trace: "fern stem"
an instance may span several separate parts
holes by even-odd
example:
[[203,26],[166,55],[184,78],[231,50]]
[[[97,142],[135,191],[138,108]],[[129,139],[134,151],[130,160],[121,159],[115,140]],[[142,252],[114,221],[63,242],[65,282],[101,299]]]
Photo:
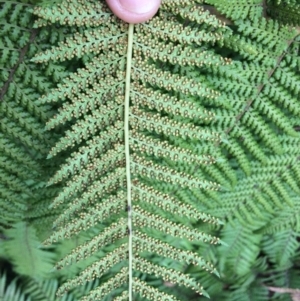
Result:
[[129,136],[129,115],[130,93],[131,67],[132,57],[133,39],[133,35],[134,25],[129,23],[128,34],[128,44],[127,55],[126,78],[125,102],[124,115],[124,126],[125,146],[126,168],[127,189],[128,219],[129,243],[128,242],[129,254],[129,301],[132,301],[132,281],[133,283],[132,270],[133,253],[132,248],[132,213],[131,190],[131,184],[130,161]]

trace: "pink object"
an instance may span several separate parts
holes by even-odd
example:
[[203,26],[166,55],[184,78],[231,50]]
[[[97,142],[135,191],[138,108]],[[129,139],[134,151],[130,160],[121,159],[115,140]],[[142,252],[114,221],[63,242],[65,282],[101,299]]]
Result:
[[140,23],[144,22],[152,18],[156,13],[161,3],[161,0],[106,0],[108,5],[114,14],[124,21],[128,23],[134,23],[132,24]]

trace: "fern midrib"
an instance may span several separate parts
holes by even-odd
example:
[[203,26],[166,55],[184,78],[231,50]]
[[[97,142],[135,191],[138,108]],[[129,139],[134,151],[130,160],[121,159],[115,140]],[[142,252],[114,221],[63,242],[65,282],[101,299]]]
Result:
[[129,137],[129,128],[130,92],[131,70],[132,57],[133,41],[133,37],[134,25],[129,23],[128,32],[128,44],[127,53],[126,68],[125,91],[124,119],[124,134],[126,166],[127,191],[128,228],[129,236],[128,234],[129,267],[129,301],[132,301],[132,285],[133,280],[132,273],[133,265],[132,260],[133,262],[132,239],[132,211],[131,188],[130,158]]

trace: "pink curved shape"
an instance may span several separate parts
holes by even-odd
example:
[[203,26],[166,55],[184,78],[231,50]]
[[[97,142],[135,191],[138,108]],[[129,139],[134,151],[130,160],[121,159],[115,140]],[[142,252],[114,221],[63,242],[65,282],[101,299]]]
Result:
[[124,21],[128,23],[134,23],[132,24],[140,23],[144,22],[152,18],[156,13],[161,3],[161,0],[106,0],[108,5],[114,14]]

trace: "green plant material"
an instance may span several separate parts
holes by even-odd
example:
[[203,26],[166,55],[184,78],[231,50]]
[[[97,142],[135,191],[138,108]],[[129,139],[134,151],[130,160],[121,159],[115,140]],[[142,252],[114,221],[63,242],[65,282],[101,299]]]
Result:
[[[297,277],[299,217],[300,167],[299,162],[300,70],[299,30],[283,24],[285,17],[294,16],[289,24],[300,25],[296,15],[297,1],[236,1],[164,0],[156,16],[148,22],[132,26],[124,23],[111,14],[104,1],[69,0],[35,5],[7,1],[1,2],[0,68],[1,121],[0,130],[0,186],[1,230],[5,235],[2,245],[8,245],[15,271],[34,277],[39,273],[30,272],[30,261],[23,265],[6,236],[23,243],[15,230],[23,224],[52,248],[48,251],[36,250],[37,238],[27,234],[29,246],[40,260],[46,254],[55,254],[57,271],[51,274],[58,282],[32,282],[32,288],[40,286],[39,294],[27,290],[28,294],[37,297],[88,300],[200,300],[209,294],[212,300],[270,300],[267,287],[297,288]],[[283,295],[274,293],[272,300],[285,300]],[[42,265],[42,279],[47,276]],[[53,295],[58,287],[57,298]]]
[[8,239],[2,243],[3,247],[6,251],[6,255],[15,267],[15,272],[21,275],[29,276],[35,278],[44,278],[51,277],[51,273],[50,275],[49,272],[52,268],[55,258],[53,253],[39,248],[40,244],[39,240],[37,238],[35,229],[33,226],[29,226],[24,222],[20,222],[16,224],[15,223],[14,228],[5,231],[4,234]]
[[7,277],[5,274],[1,274],[0,277],[0,300],[3,301],[14,301],[18,300],[19,301],[30,301],[30,297],[26,298],[25,294],[23,294],[20,290],[17,285],[17,281],[15,280],[8,284],[7,283]]
[[297,0],[268,0],[268,11],[271,16],[285,23],[297,26],[299,26],[300,22],[300,2]]

